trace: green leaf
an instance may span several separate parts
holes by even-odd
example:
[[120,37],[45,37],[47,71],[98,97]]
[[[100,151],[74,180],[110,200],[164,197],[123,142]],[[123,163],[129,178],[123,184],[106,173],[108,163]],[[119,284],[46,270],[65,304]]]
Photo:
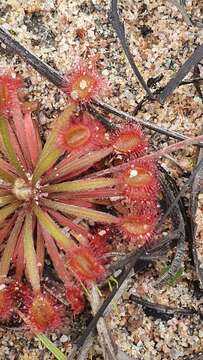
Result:
[[37,264],[37,259],[35,250],[34,246],[33,231],[32,217],[32,213],[28,213],[26,216],[24,228],[24,254],[27,273],[32,287],[36,292],[40,290],[40,281],[39,272]]
[[59,117],[54,124],[52,131],[51,131],[43,149],[39,159],[33,175],[33,182],[35,183],[39,180],[40,176],[44,174],[49,168],[50,166],[54,164],[54,163],[63,152],[63,149],[58,148],[57,145],[57,139],[58,135],[63,127],[70,119],[72,115],[76,108],[75,104],[70,104]]
[[11,215],[20,205],[20,202],[18,201],[14,201],[13,203],[5,206],[1,209],[0,210],[0,223],[7,218],[7,216]]
[[105,178],[99,177],[101,178],[91,179],[87,179],[77,180],[65,182],[59,184],[55,184],[49,185],[44,187],[44,191],[51,192],[74,192],[86,190],[92,190],[99,189],[107,187],[111,187],[115,185],[116,183],[116,179],[109,178]]
[[61,149],[56,148],[52,150],[46,155],[48,156],[45,157],[38,163],[36,168],[33,174],[33,178],[32,179],[33,183],[36,183],[39,178],[53,165],[63,152]]
[[71,247],[75,245],[73,241],[64,234],[58,226],[47,213],[42,210],[39,206],[35,205],[34,204],[33,210],[39,222],[44,229],[53,237],[60,247],[61,247],[66,251]]
[[9,271],[9,269],[13,254],[18,238],[21,228],[24,219],[24,215],[22,214],[20,215],[19,215],[11,232],[9,236],[5,247],[3,253],[1,257],[0,266],[0,279],[4,281]]
[[57,360],[67,360],[67,358],[51,341],[51,340],[44,335],[42,334],[38,334],[37,337],[48,350],[54,355]]
[[65,204],[47,199],[42,199],[42,202],[45,206],[54,210],[62,212],[69,215],[84,219],[89,219],[98,222],[106,223],[110,224],[114,223],[118,223],[118,219],[116,216],[100,211],[95,210],[90,208],[88,208],[72,205]]
[[0,159],[0,178],[6,182],[14,183],[16,176],[10,172],[7,168],[7,164],[8,165],[3,159]]
[[2,138],[3,143],[9,160],[10,162],[15,168],[18,172],[20,174],[24,177],[24,175],[25,175],[19,162],[12,144],[9,132],[8,123],[8,122],[5,117],[1,115],[0,118],[0,131]]
[[[174,286],[178,281],[183,274],[184,270],[184,269],[182,266],[175,274],[175,275],[168,280],[167,283],[168,286]],[[164,268],[160,273],[161,278],[169,269],[169,267]]]
[[112,147],[107,147],[109,148],[106,148],[91,152],[80,157],[72,160],[67,159],[67,162],[62,166],[60,166],[60,164],[56,166],[56,170],[52,169],[54,170],[47,176],[47,180],[48,182],[55,179],[57,175],[55,174],[59,173],[61,177],[65,175],[68,175],[75,172],[77,173],[78,171],[83,172],[85,171],[99,161],[103,159],[107,156],[112,152]]

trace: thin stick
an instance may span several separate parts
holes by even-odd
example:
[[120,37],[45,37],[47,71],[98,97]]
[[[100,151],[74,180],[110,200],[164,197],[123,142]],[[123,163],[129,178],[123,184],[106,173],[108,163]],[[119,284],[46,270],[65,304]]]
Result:
[[119,39],[126,56],[133,71],[133,72],[136,76],[150,98],[153,99],[155,98],[153,94],[142,76],[135,63],[125,36],[125,30],[124,25],[121,21],[118,14],[118,7],[117,0],[112,0],[111,4],[110,15],[110,19],[113,27]]
[[186,140],[170,145],[164,149],[159,150],[143,156],[136,160],[137,159],[130,160],[126,163],[120,165],[114,166],[110,168],[96,172],[94,175],[94,177],[102,176],[110,173],[114,173],[125,169],[130,167],[131,165],[135,165],[136,167],[136,161],[155,161],[166,155],[178,150],[182,149],[188,146],[198,144],[203,141],[203,135],[198,136],[193,138],[189,138]]
[[154,303],[136,295],[132,294],[129,299],[134,303],[139,304],[143,307],[143,310],[147,312],[150,311],[150,315],[166,319],[167,320],[175,316],[176,315],[190,316],[198,313],[195,309],[191,308],[178,308],[172,307],[165,305]]
[[195,168],[187,181],[183,186],[181,190],[177,196],[176,197],[174,201],[167,210],[166,212],[160,221],[157,226],[157,228],[160,228],[161,226],[165,221],[171,212],[178,203],[181,198],[185,193],[187,189],[193,181],[196,175],[203,165],[203,159],[201,159],[201,160]]
[[167,97],[171,95],[175,89],[177,87],[192,68],[193,67],[198,64],[203,57],[203,44],[201,45],[200,45],[186,61],[181,67],[174,77],[168,83],[164,89],[159,96],[159,100],[161,104],[164,104]]
[[203,77],[198,77],[196,78],[182,81],[179,85],[180,86],[184,85],[191,84],[201,81],[203,81]]
[[[110,105],[103,102],[99,100],[94,100],[93,103],[94,105],[99,107],[109,112],[126,120],[126,119],[131,121],[136,122],[149,129],[160,133],[167,136],[174,138],[178,140],[184,140],[188,139],[188,137],[180,133],[170,130],[164,128],[160,126],[147,121],[141,119],[122,111],[115,108]],[[203,147],[203,144],[199,144],[196,146]]]
[[63,76],[62,76],[55,70],[29,51],[17,41],[15,39],[3,26],[0,26],[0,41],[10,49],[20,56],[22,58],[43,76],[47,78],[54,84],[58,87],[62,87],[61,86],[63,82]]

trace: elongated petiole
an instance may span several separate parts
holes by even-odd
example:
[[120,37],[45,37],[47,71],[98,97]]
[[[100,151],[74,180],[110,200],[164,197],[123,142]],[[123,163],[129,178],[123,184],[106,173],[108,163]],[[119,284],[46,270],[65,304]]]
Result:
[[47,192],[75,192],[85,190],[93,190],[107,187],[111,187],[115,185],[116,185],[116,179],[108,178],[98,178],[96,179],[86,179],[71,181],[65,182],[63,183],[46,186],[43,190]]
[[65,283],[69,281],[70,280],[70,276],[65,267],[64,262],[55,243],[53,239],[48,233],[45,229],[42,228],[42,232],[45,240],[45,244],[49,255],[53,263],[55,269],[60,279]]
[[74,104],[70,104],[72,105],[68,105],[67,107],[60,115],[53,124],[53,127],[51,131],[45,144],[39,160],[43,160],[54,146],[56,145],[57,138],[60,131],[64,126],[65,125],[69,122],[71,117],[76,109],[76,105]]
[[4,180],[6,182],[13,183],[15,180],[16,176],[8,169],[9,165],[9,164],[4,161],[5,160],[0,159],[0,179]]
[[60,148],[55,148],[47,154],[47,156],[43,158],[43,161],[39,162],[36,167],[33,174],[32,181],[34,185],[44,173],[53,165],[63,152]]
[[75,223],[71,220],[69,219],[65,216],[60,213],[61,212],[51,210],[49,209],[48,211],[52,218],[57,221],[60,225],[64,227],[68,227],[71,231],[75,232],[79,237],[82,236],[82,238],[88,239],[89,235],[90,235],[86,228]]
[[64,176],[68,176],[72,175],[76,172],[80,171],[80,174],[83,170],[85,171],[92,166],[97,162],[103,159],[107,156],[112,152],[112,148],[108,148],[104,149],[92,152],[74,160],[68,160],[66,164],[59,170],[58,169],[56,165],[56,170],[53,171],[50,175],[46,177],[46,183],[50,181],[58,179]]
[[17,158],[15,151],[11,142],[9,132],[7,120],[1,114],[0,119],[0,131],[2,138],[4,146],[6,150],[7,155],[10,162],[21,176],[25,177],[25,174],[20,163]]
[[33,231],[33,221],[32,214],[31,212],[26,215],[26,217],[24,227],[24,252],[25,264],[29,280],[31,284],[32,288],[34,292],[39,292],[40,290],[40,282],[39,271],[37,263],[37,259],[35,250],[34,246]]
[[7,218],[5,222],[1,222],[0,237],[0,244],[4,243],[3,242],[10,232],[10,231],[14,225],[16,219],[16,215],[15,214],[8,220]]
[[27,166],[28,166],[29,171],[31,171],[32,167],[30,154],[27,140],[26,135],[24,123],[23,114],[21,110],[21,104],[18,98],[18,95],[16,91],[13,91],[10,96],[12,105],[11,108],[11,113],[14,124],[16,135],[17,138],[21,149],[22,154]]
[[186,148],[187,146],[196,145],[202,142],[203,142],[203,135],[202,135],[191,138],[186,139],[188,140],[181,141],[177,143],[170,145],[167,147],[143,156],[141,157],[137,160],[131,160],[126,163],[103,170],[94,173],[94,177],[102,176],[120,171],[130,167],[131,166],[136,165],[136,162],[143,161],[155,161],[161,158],[167,154],[169,154],[178,150]]
[[0,282],[5,281],[5,279],[8,273],[13,254],[18,238],[22,225],[24,218],[24,214],[20,214],[22,215],[19,215],[13,228],[10,234],[6,245],[0,262]]
[[49,168],[52,164],[53,165],[58,158],[63,152],[63,151],[57,143],[57,138],[58,134],[63,127],[69,120],[76,108],[76,105],[72,104],[67,107],[67,108],[60,116],[56,121],[52,130],[49,136],[41,154],[33,174],[33,183],[35,183],[39,180],[40,176],[44,174]]
[[37,261],[39,265],[40,269],[39,267],[40,278],[42,276],[44,267],[45,255],[45,247],[44,238],[42,234],[41,228],[39,223],[37,223],[37,227],[36,244],[36,251]]
[[62,203],[46,199],[42,200],[43,205],[49,208],[60,211],[67,214],[74,216],[79,218],[92,220],[98,222],[107,223],[111,224],[112,223],[117,223],[118,221],[117,217],[114,216],[110,214],[99,211],[92,209],[71,205],[62,204]]
[[12,202],[16,199],[13,195],[7,195],[3,196],[0,196],[0,208]]
[[0,222],[2,222],[5,218],[6,220],[6,217],[10,215],[19,207],[20,203],[19,201],[16,201],[11,204],[5,206],[1,209],[0,210]]
[[42,227],[43,228],[55,239],[57,243],[64,251],[68,251],[71,247],[75,246],[75,243],[63,233],[56,223],[52,220],[50,216],[38,206],[34,204],[33,210]]
[[57,193],[51,194],[50,193],[49,198],[53,198],[54,200],[67,202],[67,200],[71,198],[72,199],[74,198],[75,200],[80,198],[81,199],[88,199],[88,201],[92,201],[94,199],[100,199],[112,197],[117,196],[119,196],[123,194],[121,190],[120,192],[117,188],[104,188],[100,189],[93,190],[79,191],[80,192],[74,191],[69,194],[67,193]]

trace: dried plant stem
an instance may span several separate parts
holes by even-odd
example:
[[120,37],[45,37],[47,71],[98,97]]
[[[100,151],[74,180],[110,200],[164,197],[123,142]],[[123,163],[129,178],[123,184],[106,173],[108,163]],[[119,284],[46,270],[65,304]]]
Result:
[[179,86],[181,82],[188,73],[193,67],[199,63],[199,62],[203,57],[203,44],[198,47],[197,48],[192,54],[181,67],[175,76],[169,82],[159,96],[159,100],[161,104],[165,103],[167,97],[171,95],[177,86]]
[[112,0],[111,2],[110,17],[112,25],[121,43],[124,52],[135,75],[146,92],[151,99],[154,99],[154,95],[151,91],[141,74],[137,67],[135,63],[132,55],[129,48],[125,34],[125,30],[124,25],[121,21],[118,14],[118,1],[116,0]]
[[[152,153],[139,158],[139,161],[155,161],[161,158],[166,155],[178,150],[183,149],[188,146],[198,144],[203,141],[203,135],[198,136],[193,138],[189,138],[186,140],[170,145],[164,149],[161,149]],[[112,167],[108,169],[100,171],[99,171],[93,175],[96,176],[102,176],[107,174],[116,172],[127,168],[131,166],[136,165],[136,160],[131,160],[127,163]]]
[[[188,138],[188,137],[180,133],[170,130],[164,128],[160,126],[147,121],[141,119],[125,112],[117,109],[112,106],[101,101],[97,99],[97,100],[92,101],[94,105],[99,107],[125,120],[127,120],[132,122],[136,122],[145,127],[149,129],[160,133],[178,140],[184,140]],[[199,147],[203,147],[203,144],[198,144]]]
[[174,201],[167,210],[166,212],[159,223],[158,222],[157,228],[160,228],[161,226],[165,221],[175,206],[177,205],[181,198],[185,193],[187,189],[192,183],[196,175],[199,171],[203,165],[203,158],[194,169],[192,173],[187,181],[184,185],[181,190],[177,196]]
[[36,56],[23,46],[17,41],[14,38],[3,26],[0,26],[0,39],[3,43],[5,45],[12,51],[17,54],[22,58],[29,64],[39,73],[43,76],[48,77],[56,86],[60,87],[63,80],[63,77],[56,71]]

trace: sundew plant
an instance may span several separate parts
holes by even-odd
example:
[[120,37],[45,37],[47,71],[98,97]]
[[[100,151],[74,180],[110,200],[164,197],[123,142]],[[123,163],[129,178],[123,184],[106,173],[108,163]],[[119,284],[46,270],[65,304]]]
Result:
[[105,278],[106,252],[114,250],[121,242],[123,247],[138,248],[153,240],[156,226],[159,217],[158,206],[159,185],[156,166],[153,160],[142,160],[149,146],[139,125],[125,125],[115,131],[108,132],[102,124],[87,112],[85,105],[103,90],[105,81],[93,68],[89,68],[83,63],[79,63],[75,71],[65,79],[64,88],[68,96],[67,106],[57,119],[53,121],[52,128],[45,143],[41,140],[37,121],[32,116],[35,105],[24,101],[22,80],[9,71],[2,71],[0,78],[0,248],[1,253],[0,268],[0,321],[8,321],[14,317],[22,317],[34,332],[42,332],[55,329],[63,323],[64,312],[57,300],[48,293],[44,286],[45,280],[43,276],[45,260],[48,256],[57,275],[64,285],[64,292],[74,314],[79,314],[85,307],[83,288],[88,286]]

